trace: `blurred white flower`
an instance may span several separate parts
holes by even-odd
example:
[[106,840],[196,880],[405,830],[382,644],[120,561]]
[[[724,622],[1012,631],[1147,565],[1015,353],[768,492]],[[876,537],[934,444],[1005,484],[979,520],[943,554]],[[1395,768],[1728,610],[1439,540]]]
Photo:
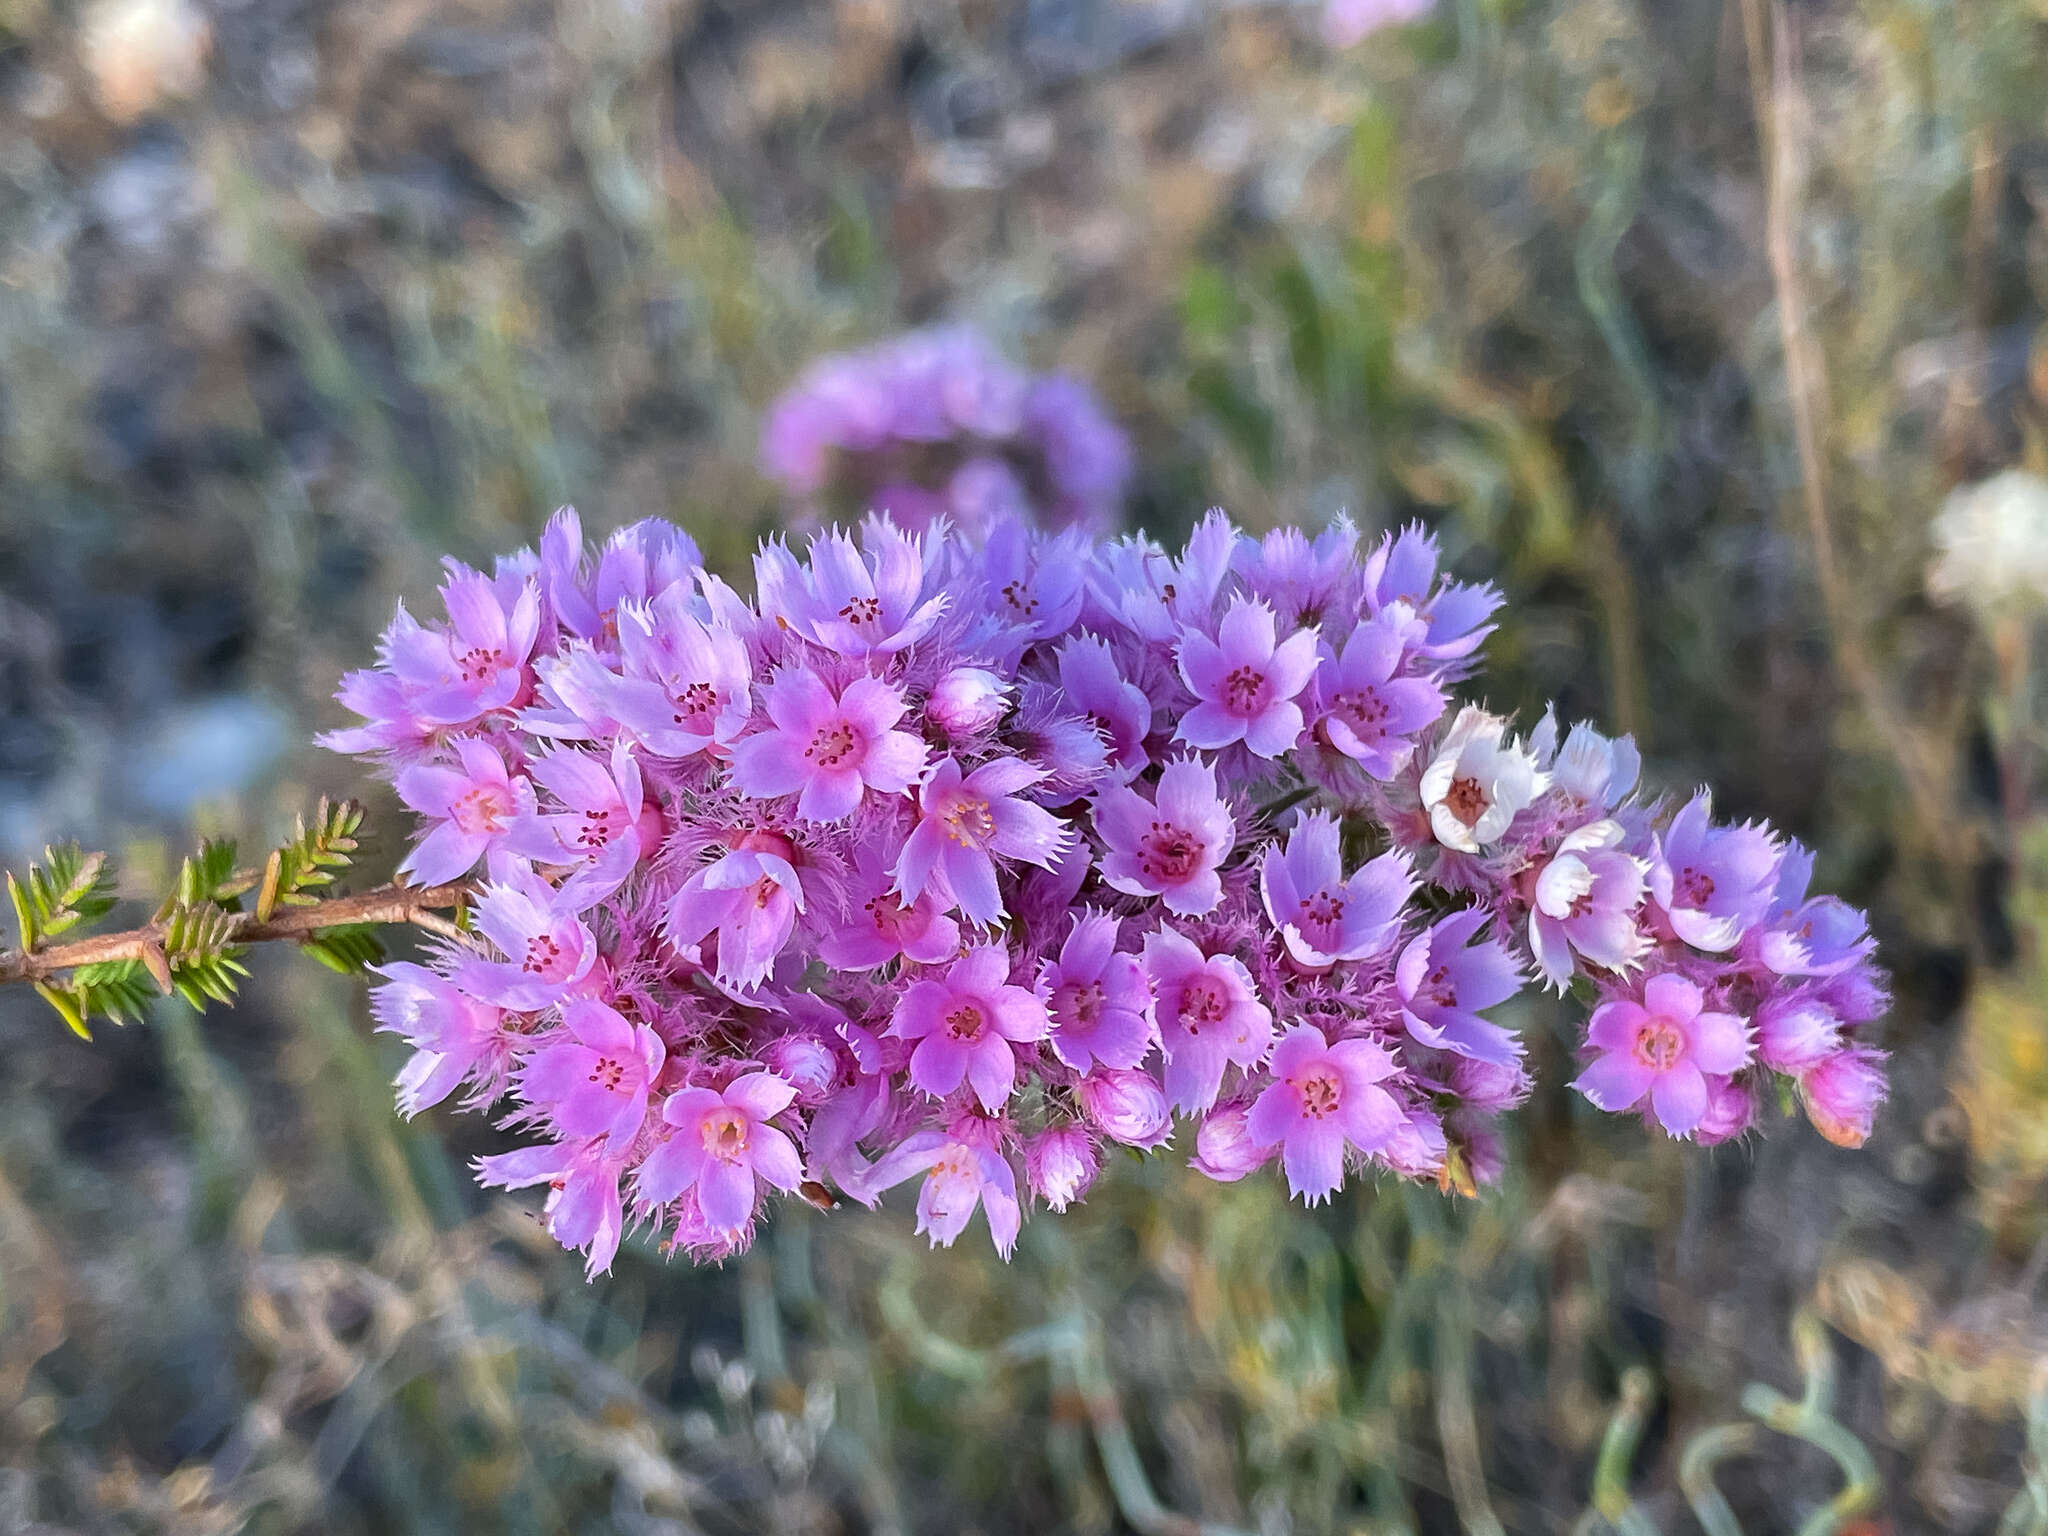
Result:
[[1970,606],[1986,616],[2048,606],[2048,479],[2025,470],[2009,469],[1978,483],[1959,487],[1949,495],[1931,527],[1937,554],[1927,573],[1928,590],[1936,600]]
[[212,35],[207,19],[187,0],[96,0],[84,17],[80,46],[84,62],[102,109],[116,121],[125,123],[144,115],[163,98],[189,95],[201,85]]

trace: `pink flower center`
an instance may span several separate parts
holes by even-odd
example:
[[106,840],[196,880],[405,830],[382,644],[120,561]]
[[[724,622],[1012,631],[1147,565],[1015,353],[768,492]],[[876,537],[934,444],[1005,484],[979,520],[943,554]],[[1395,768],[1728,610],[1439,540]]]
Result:
[[817,731],[803,755],[821,769],[835,770],[843,766],[854,754],[856,747],[856,737],[852,726],[844,720],[837,720]]
[[995,824],[988,801],[976,798],[959,798],[950,802],[941,813],[942,829],[949,840],[963,847],[980,848],[995,834]]
[[1064,982],[1053,991],[1050,1009],[1061,1026],[1093,1027],[1099,1020],[1105,1000],[1105,993],[1100,981]]
[[1456,1006],[1456,986],[1451,977],[1449,966],[1446,962],[1432,970],[1416,993],[1415,1001],[1437,1007],[1449,1008]]
[[502,830],[505,818],[513,808],[510,792],[494,783],[477,784],[453,804],[450,813],[451,819],[465,833],[494,833]]
[[1258,709],[1261,703],[1266,681],[1263,672],[1246,663],[1239,666],[1226,675],[1223,684],[1223,701],[1232,711],[1241,715],[1250,715]]
[[964,1043],[978,1040],[984,1027],[984,1015],[979,1005],[970,1000],[960,1000],[945,1015],[944,1020],[947,1033],[951,1039]]
[[1338,694],[1332,702],[1332,712],[1361,740],[1374,740],[1385,734],[1385,723],[1391,715],[1391,708],[1372,687],[1359,690],[1351,690]]
[[1040,604],[1023,579],[1016,579],[1006,584],[1000,592],[1011,610],[1020,617],[1029,618]]
[[560,968],[563,957],[562,947],[551,934],[540,934],[529,939],[521,968],[524,973],[546,976]]
[[884,892],[869,899],[863,906],[879,935],[893,939],[899,937],[910,924],[908,920],[913,916],[913,909],[905,906],[894,893]]
[[1705,871],[1689,867],[1682,872],[1676,884],[1685,905],[1692,908],[1704,908],[1714,895],[1716,887],[1713,877]]
[[881,616],[881,605],[877,596],[854,597],[839,610],[840,617],[856,628],[878,623]]
[[1227,1015],[1230,1004],[1223,987],[1210,977],[1198,977],[1188,983],[1183,993],[1179,1021],[1190,1035],[1198,1034],[1201,1029],[1221,1024]]
[[736,1110],[728,1107],[712,1110],[706,1114],[700,1126],[701,1141],[706,1154],[725,1162],[737,1162],[747,1149],[750,1133],[750,1119]]
[[607,1056],[598,1056],[588,1075],[588,1081],[608,1093],[618,1093],[621,1089],[625,1073],[624,1063]]
[[708,683],[699,681],[688,684],[674,700],[675,708],[672,721],[679,726],[700,722],[717,711],[719,701],[716,689]]
[[1347,906],[1345,898],[1337,892],[1325,889],[1301,899],[1299,905],[1301,925],[1306,928],[1322,931],[1334,929],[1341,923]]
[[1155,820],[1140,842],[1139,854],[1141,871],[1154,882],[1176,884],[1186,881],[1202,868],[1205,860],[1206,845],[1191,832],[1162,820]]
[[457,666],[464,681],[474,683],[491,677],[506,665],[505,659],[499,649],[487,647],[474,647],[457,657]]
[[1341,1095],[1341,1079],[1333,1069],[1327,1066],[1318,1065],[1307,1068],[1288,1080],[1297,1090],[1303,1115],[1318,1120],[1326,1119],[1338,1111]]
[[1478,780],[1469,776],[1462,776],[1453,780],[1444,798],[1444,803],[1454,816],[1468,827],[1475,825],[1489,808],[1489,798],[1484,788]]
[[624,828],[625,818],[623,806],[584,811],[582,823],[574,838],[578,846],[590,849],[602,849]]
[[1654,1071],[1663,1072],[1675,1065],[1684,1051],[1684,1038],[1678,1027],[1670,1019],[1651,1015],[1638,1028],[1633,1045],[1633,1054],[1638,1062]]

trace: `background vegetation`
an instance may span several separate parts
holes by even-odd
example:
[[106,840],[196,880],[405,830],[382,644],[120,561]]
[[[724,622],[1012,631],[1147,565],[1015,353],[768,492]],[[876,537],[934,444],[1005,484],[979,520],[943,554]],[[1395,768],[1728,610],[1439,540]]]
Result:
[[[15,860],[59,834],[114,848],[138,901],[160,893],[195,832],[276,836],[321,792],[370,798],[379,873],[400,855],[393,802],[307,742],[398,598],[428,593],[440,554],[486,559],[574,498],[591,528],[670,515],[733,568],[777,511],[752,461],[759,412],[809,356],[937,316],[973,319],[1021,357],[1089,377],[1140,444],[1133,520],[1169,537],[1217,502],[1253,529],[1350,510],[1371,528],[1419,515],[1512,600],[1483,689],[1528,718],[1543,702],[1636,734],[1663,783],[1704,781],[1820,848],[1822,879],[1872,908],[1898,977],[1896,1098],[1864,1152],[1840,1152],[1791,1119],[1764,1139],[1703,1154],[1591,1114],[1563,1088],[1566,1040],[1541,1004],[1523,1018],[1550,1085],[1517,1119],[1516,1174],[1479,1201],[1364,1188],[1305,1216],[1273,1178],[1215,1187],[1160,1159],[1116,1167],[1079,1215],[1031,1222],[1008,1269],[977,1239],[927,1255],[906,1212],[785,1215],[744,1263],[696,1273],[635,1245],[600,1285],[463,1169],[492,1133],[441,1112],[400,1124],[358,986],[271,954],[234,1012],[170,1004],[85,1046],[29,996],[0,998],[0,1530],[837,1532],[2048,1531],[2047,1006],[2038,964],[2048,853],[2036,822],[2035,599],[1982,613],[1928,599],[1929,523],[1952,488],[2013,464],[2048,470],[2048,8],[2027,0],[1444,0],[1434,18],[1333,54],[1307,7],[1198,0],[0,0],[0,849]],[[2011,539],[2048,538],[2048,511],[2020,505]]]

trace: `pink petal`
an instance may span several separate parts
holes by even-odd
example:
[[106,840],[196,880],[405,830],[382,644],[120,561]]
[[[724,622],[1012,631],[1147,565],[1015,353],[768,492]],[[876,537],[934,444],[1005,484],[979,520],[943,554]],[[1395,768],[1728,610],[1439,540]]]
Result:
[[1009,1043],[1001,1036],[992,1032],[983,1037],[972,1049],[965,1073],[983,1107],[992,1114],[999,1112],[1014,1090],[1016,1071],[1015,1059]]
[[794,1191],[803,1180],[802,1160],[789,1136],[773,1126],[757,1125],[751,1131],[749,1148],[753,1170],[770,1184],[785,1191]]
[[696,1186],[698,1203],[708,1225],[721,1232],[730,1233],[742,1229],[755,1208],[754,1170],[744,1164],[709,1158],[701,1171]]
[[1650,1088],[1657,1074],[1625,1053],[1614,1051],[1599,1057],[1575,1081],[1573,1086],[1598,1108],[1610,1112],[1623,1112],[1635,1106]]
[[1292,1194],[1302,1197],[1311,1205],[1322,1203],[1342,1185],[1345,1136],[1336,1124],[1325,1121],[1310,1121],[1300,1125],[1287,1137],[1283,1151],[1283,1164]]
[[726,1105],[739,1109],[755,1122],[768,1120],[788,1107],[796,1098],[796,1088],[778,1074],[764,1071],[745,1074],[728,1085],[722,1096]]
[[1651,1088],[1651,1099],[1657,1118],[1673,1136],[1686,1136],[1697,1128],[1707,1109],[1708,1095],[1704,1078],[1699,1069],[1688,1062],[1681,1062],[1659,1076]]
[[1744,1020],[1735,1015],[1716,1012],[1703,1012],[1692,1021],[1690,1058],[1702,1072],[1717,1075],[1733,1073],[1748,1063],[1752,1051]]

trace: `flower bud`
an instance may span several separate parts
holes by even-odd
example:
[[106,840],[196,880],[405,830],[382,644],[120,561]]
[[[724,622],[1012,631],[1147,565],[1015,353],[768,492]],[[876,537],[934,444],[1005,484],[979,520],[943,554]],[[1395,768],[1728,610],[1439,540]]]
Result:
[[1755,1018],[1759,1058],[1771,1068],[1793,1073],[1811,1066],[1840,1050],[1842,1043],[1839,1022],[1828,1009],[1808,995],[1796,994],[1773,999],[1758,1010]]
[[1196,1154],[1190,1163],[1196,1170],[1217,1182],[1236,1182],[1271,1159],[1278,1147],[1260,1147],[1252,1141],[1248,1128],[1249,1104],[1235,1103],[1218,1107],[1204,1119],[1197,1134]]
[[1083,1198],[1099,1172],[1099,1158],[1092,1139],[1080,1126],[1071,1123],[1051,1127],[1027,1144],[1025,1152],[1026,1178],[1032,1190],[1055,1212],[1065,1211],[1068,1205]]
[[1450,1069],[1450,1087],[1462,1102],[1477,1110],[1495,1113],[1514,1107],[1526,1098],[1530,1088],[1529,1077],[1519,1062],[1500,1064],[1467,1057],[1457,1057]]
[[1844,1021],[1851,1024],[1870,1022],[1883,1016],[1891,1006],[1890,993],[1881,976],[1872,965],[1865,962],[1828,979],[1819,988],[1820,998]]
[[1395,1171],[1407,1177],[1417,1178],[1436,1175],[1444,1164],[1447,1146],[1443,1127],[1435,1114],[1424,1107],[1408,1107],[1403,1119],[1376,1152]]
[[812,1103],[832,1087],[838,1075],[839,1063],[830,1047],[814,1035],[799,1032],[783,1036],[770,1043],[762,1053],[765,1064],[796,1088],[800,1099]]
[[1693,1134],[1695,1141],[1702,1146],[1717,1145],[1744,1133],[1753,1125],[1756,1115],[1754,1096],[1748,1088],[1732,1078],[1708,1076],[1706,1080],[1708,1095],[1707,1108]]
[[926,714],[951,740],[961,740],[993,727],[1008,710],[1007,688],[996,675],[980,667],[960,666],[949,671],[934,685],[926,703]]
[[1884,1054],[1867,1048],[1852,1048],[1827,1058],[1807,1069],[1799,1078],[1799,1091],[1810,1120],[1825,1138],[1839,1146],[1854,1148],[1862,1145],[1871,1132],[1876,1110],[1888,1092],[1882,1068]]
[[1150,1147],[1164,1140],[1170,1129],[1169,1111],[1163,1091],[1154,1080],[1139,1070],[1111,1070],[1101,1071],[1082,1079],[1075,1090],[1088,1120],[1110,1138],[1131,1146]]
[[1489,1125],[1478,1123],[1474,1117],[1460,1117],[1459,1132],[1459,1147],[1468,1173],[1477,1186],[1493,1186],[1499,1183],[1506,1165],[1505,1147],[1499,1132]]

